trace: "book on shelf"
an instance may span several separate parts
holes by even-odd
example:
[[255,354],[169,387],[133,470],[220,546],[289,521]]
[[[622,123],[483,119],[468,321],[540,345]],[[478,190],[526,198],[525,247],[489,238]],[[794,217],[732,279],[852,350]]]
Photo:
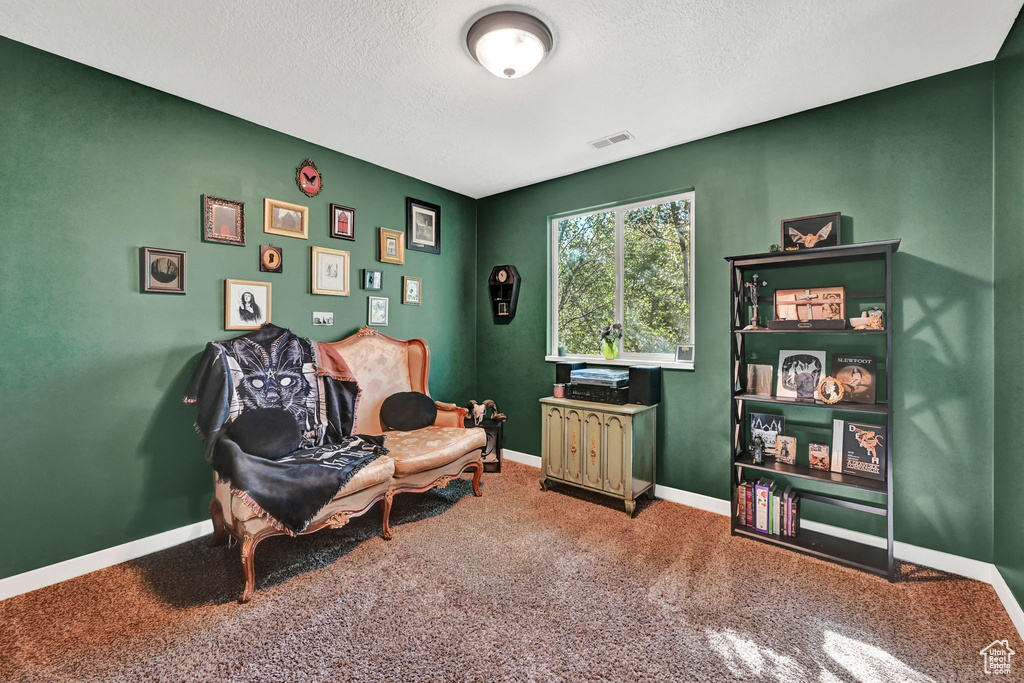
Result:
[[755,436],[760,435],[769,453],[773,454],[776,446],[776,439],[778,435],[784,433],[785,429],[785,417],[780,415],[757,413],[749,413],[751,436],[751,440]]
[[845,428],[845,420],[833,419],[833,434],[831,454],[830,471],[838,473],[842,473],[843,451],[843,440]]
[[850,422],[846,422],[843,439],[843,458],[842,473],[849,474],[879,480],[885,480],[886,474],[886,441],[887,437],[886,428],[882,426]]
[[843,401],[872,404],[876,403],[876,392],[877,366],[876,359],[872,357],[841,354],[834,354],[832,361],[832,369],[831,376],[836,378],[844,387]]
[[774,480],[763,478],[755,482],[741,481],[737,487],[737,509],[736,520],[738,525],[752,528],[762,533],[781,536],[796,536],[799,528],[798,493],[790,486],[786,486],[785,490],[781,492]]

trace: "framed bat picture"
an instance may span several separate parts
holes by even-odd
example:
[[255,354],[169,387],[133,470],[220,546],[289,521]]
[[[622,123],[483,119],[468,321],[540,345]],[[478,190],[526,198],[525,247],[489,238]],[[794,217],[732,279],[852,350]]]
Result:
[[832,213],[782,220],[781,226],[783,250],[789,251],[812,248],[840,246],[840,234],[841,212]]

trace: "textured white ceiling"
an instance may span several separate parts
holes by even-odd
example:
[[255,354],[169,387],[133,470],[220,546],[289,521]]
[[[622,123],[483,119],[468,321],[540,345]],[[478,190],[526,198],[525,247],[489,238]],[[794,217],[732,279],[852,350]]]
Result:
[[[470,59],[463,40],[471,21],[492,7],[486,0],[335,0],[0,0],[0,34],[289,134],[474,197],[485,196],[993,59],[1021,8],[1022,0],[565,0],[529,5],[501,5],[534,13],[549,24],[556,40],[553,52],[528,78],[500,81]],[[595,152],[586,142],[627,128],[637,139]]]

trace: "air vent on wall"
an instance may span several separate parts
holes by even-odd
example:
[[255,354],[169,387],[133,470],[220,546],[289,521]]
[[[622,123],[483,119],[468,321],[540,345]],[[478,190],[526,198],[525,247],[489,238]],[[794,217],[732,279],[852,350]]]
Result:
[[623,131],[594,140],[588,143],[593,149],[600,149],[632,139],[634,137],[627,131]]

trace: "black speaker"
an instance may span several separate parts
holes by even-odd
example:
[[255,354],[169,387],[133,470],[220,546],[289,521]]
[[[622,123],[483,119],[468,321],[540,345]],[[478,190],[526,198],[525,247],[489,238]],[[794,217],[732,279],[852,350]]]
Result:
[[650,405],[661,403],[662,370],[661,366],[631,366],[629,370],[628,399],[629,404]]
[[568,384],[571,380],[571,373],[573,370],[584,369],[588,366],[585,362],[556,362],[556,379],[555,383],[560,384]]

